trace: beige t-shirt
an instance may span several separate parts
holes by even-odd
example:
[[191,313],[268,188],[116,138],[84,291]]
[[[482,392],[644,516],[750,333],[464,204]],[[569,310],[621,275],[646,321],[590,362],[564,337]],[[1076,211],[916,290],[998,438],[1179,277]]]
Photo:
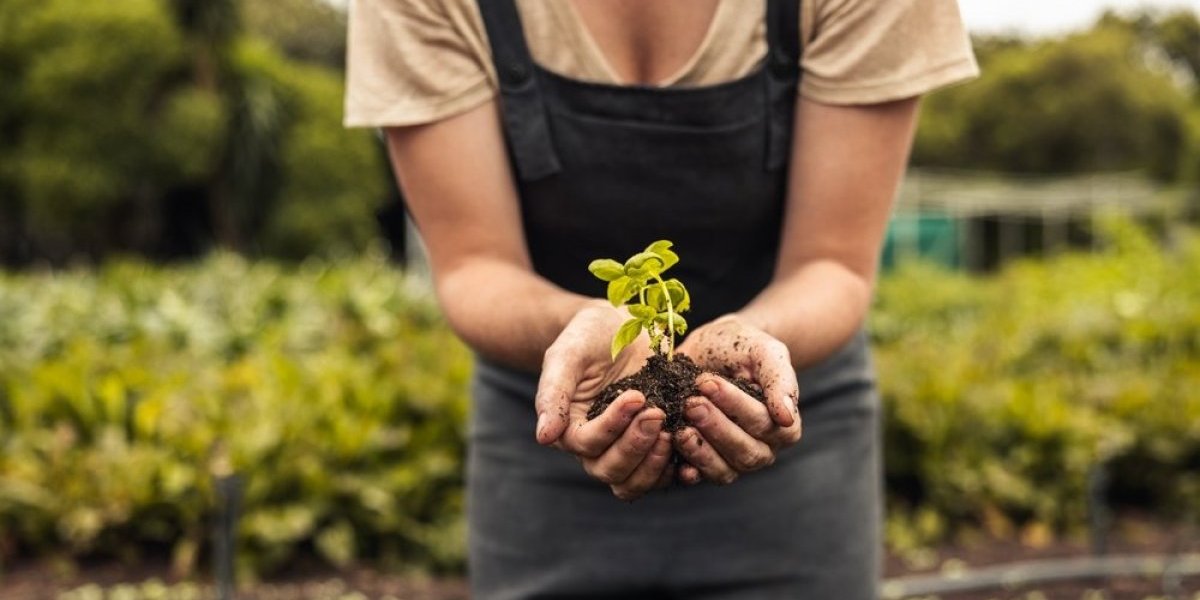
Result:
[[[497,83],[485,30],[475,0],[351,0],[349,27],[348,74],[345,121],[348,126],[398,126],[432,122],[468,110],[495,96]],[[827,104],[868,104],[914,96],[979,74],[956,0],[801,0],[802,72],[801,95]],[[721,0],[701,45],[684,66],[659,86],[698,86],[736,79],[751,72],[765,56],[765,0]],[[516,0],[533,59],[545,68],[571,78],[613,84],[621,83],[569,0]]]

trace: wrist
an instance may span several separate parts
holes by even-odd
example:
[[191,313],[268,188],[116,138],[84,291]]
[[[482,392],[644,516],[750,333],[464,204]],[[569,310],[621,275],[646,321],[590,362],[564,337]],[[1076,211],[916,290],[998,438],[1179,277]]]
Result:
[[719,317],[713,321],[714,324],[735,323],[743,326],[747,326],[769,333],[766,319],[760,314],[750,310],[745,309],[728,313]]
[[615,307],[605,299],[590,298],[583,302],[576,312],[576,314],[587,312],[597,315],[605,321],[613,324],[614,329],[630,318],[628,311],[623,307]]

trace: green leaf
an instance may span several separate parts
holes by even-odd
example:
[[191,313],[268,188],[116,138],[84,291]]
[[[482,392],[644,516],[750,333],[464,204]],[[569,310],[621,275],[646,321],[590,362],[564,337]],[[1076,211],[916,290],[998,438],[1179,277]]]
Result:
[[673,246],[673,242],[666,240],[658,240],[647,246],[645,252],[659,252],[663,250],[668,250]]
[[611,349],[611,356],[614,360],[621,351],[638,337],[642,328],[642,322],[638,319],[634,318],[627,321],[619,328],[613,339]]
[[[662,285],[655,283],[649,284],[646,289],[646,304],[660,313],[668,309],[666,300],[669,294],[673,310],[677,313],[687,311],[690,307],[690,295],[680,281],[676,279],[666,280]],[[667,294],[662,293],[664,284],[667,289]]]
[[653,320],[658,311],[649,306],[635,304],[628,307],[629,312],[635,317],[644,322],[649,322]]
[[664,282],[671,300],[673,307],[676,312],[684,312],[690,308],[690,295],[683,284],[677,279],[671,279]]
[[688,324],[685,318],[678,314],[675,314],[673,318],[674,325],[675,329],[675,333],[679,335],[683,335],[688,330]]
[[646,288],[646,305],[657,312],[661,312],[667,310],[666,296],[663,291],[660,285],[651,285]]
[[640,284],[629,277],[622,276],[608,283],[607,294],[608,299],[613,306],[619,307],[632,297],[638,292]]
[[322,530],[315,538],[314,542],[318,553],[334,565],[338,567],[345,567],[352,563],[356,557],[355,533],[353,527],[347,522],[343,520]]
[[675,333],[681,335],[687,331],[687,322],[680,314],[674,314],[672,319],[669,312],[662,312],[654,317],[654,321],[660,323],[664,330],[667,328],[669,323],[674,325]]
[[663,270],[665,264],[662,258],[656,254],[648,252],[637,253],[625,262],[624,271],[626,275],[639,280],[644,281],[659,273]]
[[624,270],[622,265],[616,261],[611,259],[599,259],[591,262],[588,268],[590,272],[603,281],[610,282],[616,280],[624,274]]
[[679,258],[677,254],[670,249],[674,244],[668,240],[660,240],[653,243],[646,248],[645,252],[654,254],[660,258],[663,262],[663,266],[659,273],[665,272],[668,269],[679,262]]

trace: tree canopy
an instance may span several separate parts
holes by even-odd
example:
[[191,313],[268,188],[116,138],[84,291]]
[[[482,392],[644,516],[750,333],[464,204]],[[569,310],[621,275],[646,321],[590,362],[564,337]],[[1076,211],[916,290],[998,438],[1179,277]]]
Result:
[[237,4],[232,0],[126,0],[98,3],[87,0],[8,0],[0,5],[0,138],[0,258],[19,262],[33,256],[55,260],[120,252],[163,254],[200,251],[214,244],[255,253],[289,256],[363,246],[374,237],[374,210],[385,198],[386,172],[378,146],[369,133],[341,127],[342,82],[339,71],[286,59],[272,44],[243,32]]
[[1164,16],[1142,15],[1128,19],[1108,13],[1092,29],[1060,38],[1029,40],[1006,38],[985,38],[975,41],[983,75],[976,81],[931,95],[925,102],[913,160],[917,165],[1029,173],[1062,173],[1137,169],[1161,180],[1176,180],[1190,171],[1189,163],[1198,143],[1194,125],[1197,108],[1194,73],[1200,62],[1200,26],[1194,13],[1183,11]]
[[[35,257],[61,261],[79,255],[97,258],[120,251],[169,257],[191,255],[217,245],[254,254],[291,257],[363,247],[378,236],[375,215],[390,185],[380,146],[369,133],[341,128],[345,14],[319,0],[7,0],[0,4],[0,182],[0,262],[27,262]],[[1050,39],[979,38],[975,45],[984,74],[978,80],[929,95],[913,151],[916,166],[1043,174],[1137,170],[1163,181],[1194,183],[1200,179],[1200,25],[1193,11],[1104,16],[1090,30]]]

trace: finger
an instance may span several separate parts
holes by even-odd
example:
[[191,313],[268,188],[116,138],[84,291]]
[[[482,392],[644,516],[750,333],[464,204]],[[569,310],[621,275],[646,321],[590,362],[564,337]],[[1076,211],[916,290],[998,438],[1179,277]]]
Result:
[[582,411],[572,417],[570,425],[563,433],[559,441],[561,449],[588,458],[596,458],[606,451],[617,438],[623,434],[631,421],[643,409],[645,402],[643,395],[635,390],[627,390],[621,394],[596,418],[588,420]]
[[549,445],[557,441],[567,428],[569,420],[569,407],[579,382],[582,378],[582,356],[569,337],[561,337],[548,348],[544,356],[535,399],[535,408],[538,416],[535,434],[538,444]]
[[787,346],[774,338],[754,347],[756,379],[763,387],[767,407],[773,420],[781,427],[789,427],[799,421],[798,403],[799,395],[798,382]]
[[625,481],[613,487],[614,495],[623,500],[630,501],[639,497],[655,487],[664,473],[669,473],[670,469],[666,468],[671,451],[670,434],[660,430],[649,452],[642,461],[632,472]]
[[777,449],[793,445],[800,441],[802,434],[802,427],[803,421],[798,411],[791,425],[785,427],[777,426],[764,436],[757,438],[767,443],[772,448]]
[[584,467],[588,474],[606,484],[618,484],[627,480],[638,466],[642,463],[655,445],[662,428],[665,415],[661,410],[654,408],[639,413],[631,424],[623,432],[597,459],[584,461]]
[[694,485],[702,481],[703,478],[698,469],[694,466],[690,464],[683,464],[678,469],[678,480],[685,485]]
[[725,378],[711,374],[703,374],[697,378],[699,391],[725,414],[729,419],[755,438],[766,443],[773,448],[785,447],[797,443],[801,436],[801,420],[797,412],[791,424],[787,426],[781,426],[773,419],[764,403],[759,401]]
[[708,372],[697,377],[697,390],[731,420],[752,436],[761,438],[774,428],[775,424],[766,406],[723,377]]
[[699,471],[704,478],[715,483],[723,485],[731,483],[737,479],[738,474],[694,428],[685,426],[676,436],[675,447],[686,460]]
[[740,472],[751,472],[773,464],[775,457],[774,452],[770,446],[752,436],[732,421],[709,401],[701,396],[687,399],[685,407],[685,415],[688,421],[729,465]]
[[[654,486],[656,489],[660,489],[668,487],[673,483],[676,478],[676,469],[673,464],[668,464],[663,470]],[[670,460],[673,450],[671,449],[670,438],[671,434],[667,433],[668,437],[668,463],[674,462]]]

